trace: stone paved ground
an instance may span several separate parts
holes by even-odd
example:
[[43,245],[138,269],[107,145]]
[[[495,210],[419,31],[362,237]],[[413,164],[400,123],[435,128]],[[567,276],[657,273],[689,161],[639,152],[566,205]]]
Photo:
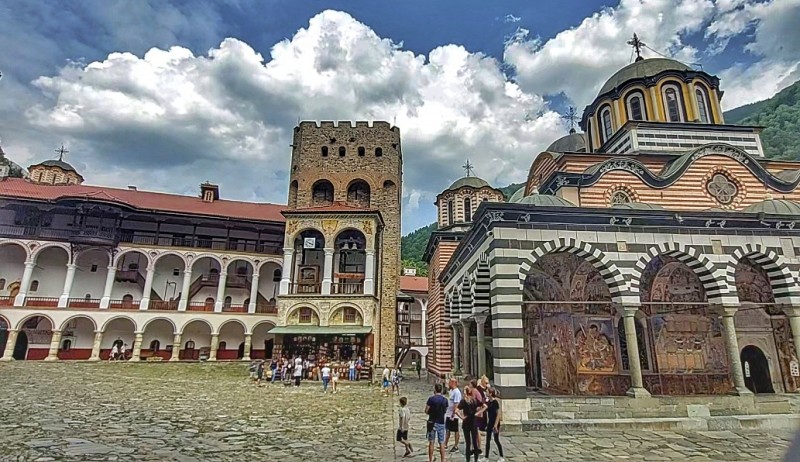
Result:
[[[343,385],[338,395],[322,395],[320,384],[308,383],[298,390],[277,385],[258,388],[247,384],[244,364],[162,364],[18,362],[0,365],[0,460],[118,460],[181,461],[204,460],[222,461],[259,460],[357,461],[392,460],[397,456],[393,442],[396,398],[383,398],[377,389],[363,385]],[[503,436],[508,461],[691,460],[779,460],[789,443],[790,431],[714,432],[689,433],[633,431],[617,432],[548,432]],[[411,438],[417,454],[408,460],[425,462],[423,405],[431,387],[414,379],[403,383],[403,393],[410,398],[413,414]],[[449,460],[464,461],[463,454],[454,454]]]

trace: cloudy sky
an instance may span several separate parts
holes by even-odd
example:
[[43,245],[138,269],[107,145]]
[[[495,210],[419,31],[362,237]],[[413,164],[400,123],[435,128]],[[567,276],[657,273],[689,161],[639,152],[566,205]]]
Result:
[[434,220],[434,196],[464,173],[460,166],[469,157],[479,175],[498,187],[523,180],[534,156],[567,130],[558,115],[572,104],[580,108],[589,103],[607,77],[633,59],[625,40],[635,31],[650,47],[645,56],[669,55],[719,76],[725,91],[723,105],[728,109],[768,97],[800,78],[800,0],[624,0],[613,4],[592,0],[421,1],[381,2],[363,0],[323,1],[234,0],[220,1],[52,1],[4,0],[0,6],[0,136],[7,156],[24,166],[52,157],[62,142],[70,151],[67,160],[82,172],[88,183],[195,194],[201,181],[219,182],[223,198],[285,203],[292,127],[300,120],[387,120],[401,127],[405,160],[404,233]]

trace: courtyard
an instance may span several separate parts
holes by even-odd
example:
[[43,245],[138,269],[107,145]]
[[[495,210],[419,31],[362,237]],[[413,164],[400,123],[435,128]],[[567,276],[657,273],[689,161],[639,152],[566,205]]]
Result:
[[[280,385],[256,387],[248,383],[245,363],[209,364],[152,364],[57,362],[16,362],[0,365],[0,460],[82,460],[213,461],[270,460],[379,461],[401,459],[402,452],[393,445],[396,399],[384,398],[378,389],[363,383],[342,385],[338,394],[323,395],[319,383],[307,382],[297,390]],[[791,430],[780,431],[718,432],[625,431],[547,431],[502,436],[508,461],[635,460],[662,461],[691,460],[780,460],[791,440]],[[407,460],[424,461],[424,403],[431,387],[423,381],[411,378],[403,383],[403,394],[408,396],[413,414],[410,436],[416,454]],[[449,460],[464,461],[464,454],[449,454]]]

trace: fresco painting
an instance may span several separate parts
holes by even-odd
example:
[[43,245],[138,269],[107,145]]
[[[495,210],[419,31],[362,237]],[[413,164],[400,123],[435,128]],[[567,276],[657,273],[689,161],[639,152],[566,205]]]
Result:
[[540,338],[539,348],[542,368],[542,379],[544,388],[559,393],[573,393],[576,382],[576,372],[574,340],[569,313],[545,317],[542,322],[542,334]]
[[797,357],[793,338],[788,319],[783,316],[773,316],[772,320],[773,332],[784,388],[785,392],[794,392],[800,389],[800,362]]
[[574,321],[577,367],[577,373],[596,373],[601,372],[612,373],[617,371],[617,357],[614,345],[615,338],[612,319],[576,317]]

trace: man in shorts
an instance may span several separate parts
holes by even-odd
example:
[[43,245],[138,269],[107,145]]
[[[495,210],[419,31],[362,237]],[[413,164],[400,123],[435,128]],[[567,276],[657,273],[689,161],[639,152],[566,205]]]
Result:
[[441,462],[445,462],[445,416],[448,406],[448,399],[441,395],[443,389],[442,384],[438,383],[434,385],[434,395],[428,398],[424,412],[428,415],[427,426],[428,452],[428,461],[433,462],[434,458],[434,444],[438,441]]
[[454,411],[462,399],[462,395],[458,387],[458,381],[454,378],[450,378],[448,385],[449,392],[448,397],[448,408],[445,416],[446,420],[446,428],[445,447],[448,446],[450,435],[454,433],[454,443],[449,452],[458,452],[459,434],[459,421]]

